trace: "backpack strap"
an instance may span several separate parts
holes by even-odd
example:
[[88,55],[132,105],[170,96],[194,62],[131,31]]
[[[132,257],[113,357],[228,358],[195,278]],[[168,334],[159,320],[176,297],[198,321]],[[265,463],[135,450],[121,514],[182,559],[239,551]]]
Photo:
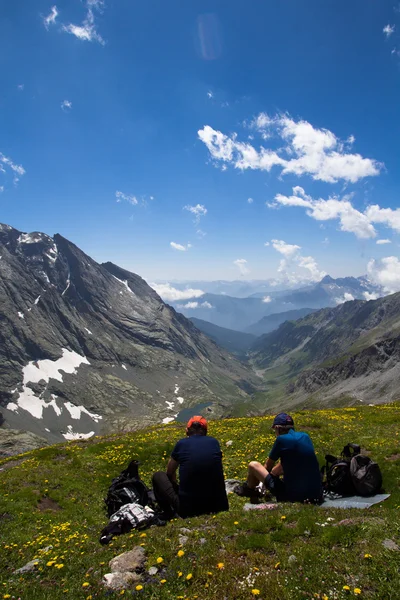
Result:
[[335,456],[328,454],[324,456],[326,457],[325,458],[327,465],[332,464],[338,460],[339,459]]
[[342,456],[346,458],[351,458],[361,452],[361,447],[358,445],[353,443],[349,443],[344,447],[342,452]]

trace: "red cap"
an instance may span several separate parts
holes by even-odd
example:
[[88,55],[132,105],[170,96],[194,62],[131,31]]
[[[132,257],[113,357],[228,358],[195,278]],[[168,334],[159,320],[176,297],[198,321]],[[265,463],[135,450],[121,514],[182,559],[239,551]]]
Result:
[[200,416],[194,416],[190,418],[187,424],[187,428],[189,428],[195,424],[196,423],[198,423],[201,427],[207,431],[208,424],[206,419],[204,417]]

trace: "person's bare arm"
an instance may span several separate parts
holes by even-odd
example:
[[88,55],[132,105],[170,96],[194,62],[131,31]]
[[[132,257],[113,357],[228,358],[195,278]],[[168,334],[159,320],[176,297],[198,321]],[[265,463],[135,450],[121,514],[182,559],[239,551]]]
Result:
[[272,469],[271,474],[274,476],[279,477],[283,475],[283,468],[281,462],[278,462]]
[[170,458],[167,467],[167,475],[172,482],[176,483],[177,481],[176,473],[179,466],[178,462],[172,458]]
[[265,467],[269,474],[271,472],[274,467],[276,461],[271,460],[273,459],[268,458],[265,463]]
[[265,464],[265,467],[268,472],[274,476],[278,477],[282,475],[283,475],[283,469],[281,464],[279,461],[276,465],[276,461],[271,460],[273,459],[268,458]]

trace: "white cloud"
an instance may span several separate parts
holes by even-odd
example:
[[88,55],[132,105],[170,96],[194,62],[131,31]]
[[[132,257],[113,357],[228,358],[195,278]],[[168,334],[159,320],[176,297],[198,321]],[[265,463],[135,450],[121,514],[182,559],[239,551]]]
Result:
[[379,205],[373,205],[368,207],[365,213],[367,217],[371,222],[383,224],[389,227],[397,232],[400,232],[400,209],[380,208]]
[[273,299],[269,296],[265,296],[262,300],[263,303],[270,303],[272,300]]
[[174,249],[180,251],[186,251],[192,247],[192,246],[189,242],[186,246],[174,242],[170,242],[170,246]]
[[100,34],[96,31],[95,22],[94,9],[99,11],[103,8],[104,4],[103,0],[86,0],[87,11],[86,16],[81,25],[69,24],[62,27],[63,31],[73,35],[83,41],[90,41],[88,42],[96,41],[104,46],[105,43]]
[[380,239],[376,241],[376,244],[381,245],[390,244],[392,243],[391,240],[387,239]]
[[212,99],[214,96],[214,94],[210,89],[207,93],[207,97],[210,99]]
[[316,129],[306,121],[295,121],[286,115],[279,115],[272,117],[262,113],[252,121],[250,126],[257,130],[264,140],[277,137],[284,141],[285,146],[276,150],[262,146],[258,150],[247,142],[238,142],[236,132],[229,136],[207,125],[198,131],[198,137],[207,147],[214,161],[222,161],[225,167],[229,164],[240,170],[248,169],[269,171],[275,166],[280,167],[282,174],[309,175],[314,179],[332,183],[342,180],[354,183],[362,178],[379,174],[383,165],[372,159],[364,158],[359,154],[352,154],[345,151],[344,145],[331,131],[324,129]]
[[286,258],[291,257],[298,252],[301,248],[301,246],[288,244],[282,240],[277,240],[275,239],[271,241],[271,242],[274,249],[286,257]]
[[7,174],[7,172],[12,172],[13,176],[13,180],[14,184],[17,184],[19,180],[19,177],[25,175],[25,170],[22,165],[17,165],[9,158],[0,152],[0,172]]
[[355,299],[353,295],[350,293],[345,292],[343,297],[339,298],[335,298],[335,301],[337,305],[350,301],[354,300]]
[[197,229],[196,232],[197,237],[200,239],[204,238],[207,234],[203,230],[199,229]]
[[249,273],[250,271],[246,265],[247,265],[247,260],[245,259],[236,259],[233,263],[239,270],[241,275],[244,275]]
[[17,88],[19,91],[23,91],[24,89],[24,84],[19,84],[17,87]]
[[159,283],[161,284],[151,283],[150,285],[161,297],[163,300],[173,302],[185,300],[194,298],[198,298],[204,295],[204,291],[198,289],[194,289],[190,288],[183,290],[176,289],[168,283]]
[[275,208],[277,205],[286,206],[292,206],[302,207],[307,209],[307,215],[318,221],[323,221],[339,219],[341,230],[354,233],[357,237],[364,239],[376,237],[376,232],[371,222],[371,218],[357,210],[353,207],[348,196],[346,196],[342,199],[335,197],[331,197],[327,200],[321,199],[315,200],[306,194],[303,188],[296,186],[293,190],[293,196],[285,196],[279,193],[275,197]]
[[72,102],[68,100],[64,100],[61,104],[61,109],[65,111],[70,111],[68,110],[72,109]]
[[[377,233],[373,224],[381,224],[392,229],[400,234],[400,209],[382,208],[378,205],[371,205],[363,213],[353,207],[350,195],[345,196],[341,199],[335,196],[328,198],[327,200],[321,199],[316,200],[306,194],[303,188],[297,186],[293,187],[293,196],[285,196],[281,194],[277,194],[274,199],[274,203],[266,203],[271,209],[280,206],[302,207],[307,209],[307,215],[318,221],[339,220],[341,231],[354,233],[358,238],[362,239],[375,238]],[[378,244],[390,243],[390,240],[377,240]]]
[[194,222],[197,224],[199,224],[201,217],[205,216],[208,212],[204,205],[197,204],[196,206],[187,205],[183,207],[183,210],[186,210],[192,213],[195,217]]
[[3,193],[4,191],[4,186],[0,186],[0,193]]
[[375,300],[379,298],[380,297],[378,293],[365,291],[364,293],[363,291],[363,295],[365,299],[365,300],[369,301],[370,300]]
[[272,247],[284,257],[279,263],[278,270],[281,279],[292,285],[303,281],[319,281],[327,274],[320,270],[316,261],[312,256],[302,256],[300,253],[301,247],[293,244],[289,244],[282,240],[271,240]]
[[383,32],[386,36],[388,38],[394,33],[395,29],[395,25],[392,25],[388,24],[383,28]]
[[254,202],[253,197],[252,199],[251,197],[247,199],[247,201],[250,205],[251,204]]
[[376,284],[381,285],[386,293],[392,293],[400,291],[400,262],[398,257],[390,256],[379,260],[371,259],[368,264],[367,269],[369,277]]
[[116,201],[118,202],[125,201],[133,205],[137,205],[138,204],[138,200],[136,196],[132,195],[127,195],[120,191],[116,191],[115,194],[117,200]]
[[48,29],[50,25],[54,25],[59,14],[56,5],[52,6],[49,15],[46,17],[44,17],[43,22],[46,29]]
[[177,305],[177,308],[182,309],[196,309],[201,308],[210,309],[214,307],[208,302],[206,301],[202,303],[196,302],[189,302],[184,305]]

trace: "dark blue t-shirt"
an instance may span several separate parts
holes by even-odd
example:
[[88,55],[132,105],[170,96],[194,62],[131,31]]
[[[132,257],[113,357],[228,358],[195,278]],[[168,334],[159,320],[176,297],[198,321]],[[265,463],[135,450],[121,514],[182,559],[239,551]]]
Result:
[[179,464],[179,484],[180,516],[185,517],[228,510],[229,508],[225,487],[222,463],[222,454],[218,441],[212,437],[200,435],[192,435],[178,441],[171,455]]
[[322,494],[322,484],[319,466],[311,439],[305,432],[297,432],[292,429],[286,434],[282,434],[277,437],[269,455],[269,458],[275,461],[280,459],[284,471],[283,479],[285,487],[285,498],[290,501],[318,500]]

